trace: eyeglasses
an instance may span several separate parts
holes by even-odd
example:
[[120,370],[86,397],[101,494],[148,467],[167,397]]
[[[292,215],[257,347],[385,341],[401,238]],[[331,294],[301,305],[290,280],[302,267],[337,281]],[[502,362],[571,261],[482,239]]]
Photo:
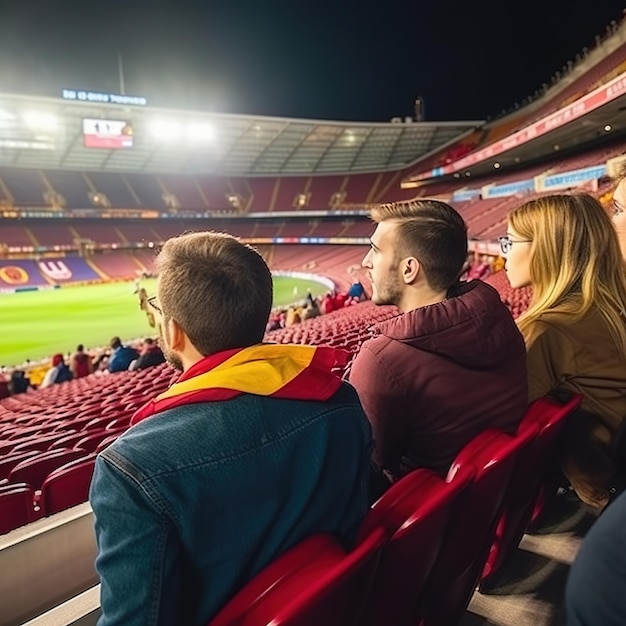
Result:
[[157,311],[161,316],[162,314],[162,310],[157,303],[158,301],[157,296],[152,296],[146,299],[146,301],[150,307]]
[[533,240],[513,240],[509,235],[505,235],[498,238],[501,250],[503,254],[507,254],[511,248],[514,243],[531,243]]
[[626,211],[626,208],[624,207],[619,203],[615,200],[613,200],[611,207],[611,215],[614,216],[620,215]]

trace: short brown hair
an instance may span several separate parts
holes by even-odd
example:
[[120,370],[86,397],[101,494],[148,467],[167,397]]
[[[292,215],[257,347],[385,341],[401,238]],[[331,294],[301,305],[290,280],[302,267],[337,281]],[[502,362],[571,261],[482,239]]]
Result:
[[175,319],[196,349],[205,356],[227,349],[246,347],[262,341],[272,304],[273,289],[271,272],[260,254],[253,248],[244,244],[229,234],[214,232],[196,232],[181,235],[168,240],[163,246],[157,258],[156,264],[159,275],[159,300],[165,319]]
[[415,256],[423,268],[427,282],[432,289],[446,291],[456,283],[462,272],[467,256],[468,249],[466,224],[460,214],[448,204],[439,200],[426,199],[403,202],[397,202],[379,205],[371,211],[371,218],[377,223],[387,220],[395,220],[399,222],[398,228],[397,255],[398,259],[408,255]]

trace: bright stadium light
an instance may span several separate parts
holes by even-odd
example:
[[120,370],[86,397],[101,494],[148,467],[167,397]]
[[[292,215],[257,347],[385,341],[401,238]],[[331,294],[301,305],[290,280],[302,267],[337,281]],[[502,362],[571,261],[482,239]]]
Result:
[[56,129],[58,125],[58,120],[54,114],[38,111],[28,111],[23,114],[23,118],[26,125],[35,130],[51,130]]
[[179,122],[171,120],[154,120],[150,125],[150,131],[157,140],[169,140],[180,139],[182,134],[182,127]]
[[186,136],[189,141],[195,142],[210,141],[214,136],[214,129],[209,123],[190,123],[186,128]]
[[0,127],[5,128],[11,128],[14,124],[15,116],[7,111],[0,109]]

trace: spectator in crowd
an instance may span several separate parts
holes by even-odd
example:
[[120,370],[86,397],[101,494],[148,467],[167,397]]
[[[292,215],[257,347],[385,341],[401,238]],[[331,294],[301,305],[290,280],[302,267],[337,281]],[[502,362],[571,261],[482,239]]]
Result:
[[106,351],[101,351],[98,355],[94,357],[93,364],[93,369],[94,373],[99,374],[103,374],[108,373],[107,367],[110,354]]
[[6,371],[6,366],[0,366],[0,400],[8,397],[11,395],[10,386],[9,388],[11,373]]
[[371,248],[362,263],[369,273],[372,285],[372,301],[378,305],[396,305],[402,314],[377,325],[377,336],[364,343],[352,365],[349,378],[357,390],[373,428],[375,443],[373,458],[375,470],[373,477],[371,497],[375,499],[392,482],[415,468],[425,467],[444,475],[463,446],[489,426],[513,434],[527,408],[527,378],[523,338],[496,290],[482,281],[458,282],[467,256],[467,230],[463,219],[452,207],[435,199],[382,205],[373,210],[372,218],[378,224],[371,238]]
[[96,563],[101,580],[101,626],[144,624],[148,615],[154,624],[206,624],[235,591],[281,553],[308,536],[320,532],[334,533],[348,546],[368,509],[366,482],[372,432],[354,389],[331,372],[344,353],[329,347],[261,344],[272,301],[272,276],[262,257],[252,248],[225,234],[196,232],[167,240],[156,261],[159,269],[157,297],[149,301],[162,324],[161,346],[169,362],[183,372],[177,382],[135,414],[128,430],[98,456],[90,493],[99,552]]
[[348,300],[348,295],[347,291],[345,292],[340,292],[335,295],[333,303],[333,310],[338,310],[344,307],[344,306]]
[[44,388],[54,384],[65,382],[71,380],[73,377],[71,370],[65,362],[63,355],[59,353],[52,356],[52,367],[47,371],[39,388]]
[[266,326],[266,332],[271,332],[269,331],[277,330],[283,327],[281,323],[281,316],[282,312],[280,310],[276,310],[271,313]]
[[8,384],[8,390],[11,395],[15,395],[27,392],[30,388],[30,379],[26,375],[25,371],[20,369],[15,369],[11,374]]
[[301,322],[301,311],[300,307],[293,305],[287,309],[286,316],[285,327],[290,327]]
[[586,535],[571,567],[568,576],[565,595],[566,621],[567,626],[623,626],[626,622],[626,596],[624,592],[626,585],[626,492],[624,492],[600,515]]
[[303,311],[302,316],[302,320],[312,319],[319,316],[321,314],[319,306],[315,299],[311,298],[312,299],[307,299],[307,304]]
[[147,290],[145,288],[141,287],[139,290],[137,296],[138,294],[139,306],[140,310],[145,310],[147,304],[148,296]]
[[320,310],[322,314],[328,314],[334,310],[334,292],[327,292],[322,299],[320,305]]
[[588,504],[600,509],[606,505],[613,481],[617,479],[617,466],[611,450],[616,434],[626,418],[626,272],[614,228],[599,201],[587,194],[545,196],[528,202],[509,213],[507,235],[501,238],[502,250],[506,257],[506,272],[512,287],[532,286],[533,295],[529,307],[516,321],[525,338],[528,355],[529,397],[531,401],[550,393],[581,393],[584,397],[581,410],[570,417],[565,425],[562,443],[561,468],[579,497]]
[[132,362],[129,368],[131,370],[136,370],[145,369],[165,362],[165,357],[160,347],[156,344],[152,338],[148,337],[143,340],[143,344],[138,358]]
[[617,180],[617,185],[613,194],[613,200],[610,212],[617,235],[623,258],[626,260],[626,159],[623,164]]
[[78,344],[76,351],[70,358],[70,368],[73,374],[74,378],[80,378],[88,375],[93,372],[93,365],[90,356],[86,353],[85,353],[83,344]]
[[118,372],[127,370],[129,367],[131,362],[138,358],[139,354],[137,350],[129,346],[123,345],[119,337],[113,337],[110,342],[111,353],[108,361],[107,368],[110,373]]
[[146,289],[142,287],[139,290],[138,294],[139,302],[139,306],[140,310],[144,311],[146,315],[148,323],[152,328],[156,328],[156,322],[154,312],[148,304],[148,294]]
[[347,292],[348,298],[356,298],[357,301],[361,301],[365,299],[365,293],[364,288],[361,282],[357,280],[357,282],[351,284],[351,285]]

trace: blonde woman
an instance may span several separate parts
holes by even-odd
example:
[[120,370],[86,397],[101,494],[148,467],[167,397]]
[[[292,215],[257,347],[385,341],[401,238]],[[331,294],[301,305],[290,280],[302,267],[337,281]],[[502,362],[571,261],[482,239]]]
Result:
[[533,286],[533,296],[529,308],[516,320],[526,342],[530,401],[553,392],[578,392],[584,395],[582,410],[568,419],[563,439],[562,470],[581,499],[594,507],[603,508],[608,501],[610,484],[616,479],[617,468],[612,452],[615,436],[626,416],[626,269],[612,222],[598,200],[587,194],[545,196],[529,201],[509,214],[507,236],[499,238],[506,261],[505,269],[512,287]]
[[613,201],[610,207],[610,215],[617,234],[622,253],[623,258],[626,259],[626,161],[624,161],[618,176],[616,186],[613,195]]

